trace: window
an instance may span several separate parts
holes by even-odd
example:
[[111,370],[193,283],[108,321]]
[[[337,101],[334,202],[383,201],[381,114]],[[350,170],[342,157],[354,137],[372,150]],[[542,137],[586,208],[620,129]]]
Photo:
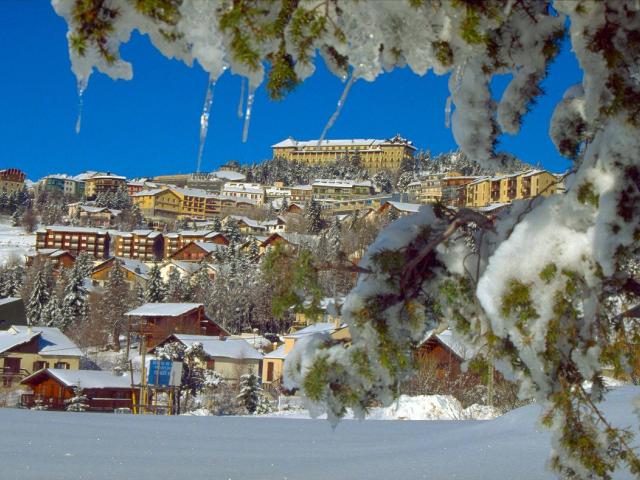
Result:
[[54,364],[54,368],[59,369],[70,369],[70,367],[69,363],[65,362],[57,362]]
[[45,361],[36,361],[34,362],[33,363],[33,373],[42,369],[49,368],[49,363]]

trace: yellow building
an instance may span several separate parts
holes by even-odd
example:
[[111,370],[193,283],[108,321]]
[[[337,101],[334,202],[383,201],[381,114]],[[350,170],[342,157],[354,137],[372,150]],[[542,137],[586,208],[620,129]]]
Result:
[[127,188],[126,177],[108,173],[106,174],[97,174],[85,179],[85,197],[88,199],[93,199],[98,195],[102,193],[110,193],[114,194],[121,188]]
[[0,170],[0,193],[5,193],[3,194],[9,195],[15,191],[23,190],[25,178],[25,173],[18,169],[11,168],[7,169]]
[[371,171],[382,170],[397,170],[404,159],[411,160],[416,150],[411,142],[397,135],[388,140],[372,139],[324,140],[299,141],[289,138],[273,145],[273,158],[282,158],[286,160],[307,164],[322,164],[334,162],[340,159],[358,156],[363,167]]
[[75,344],[58,329],[50,327],[39,327],[11,326],[8,330],[0,331],[0,361],[2,365],[0,372],[3,388],[9,388],[18,384],[21,379],[43,368],[79,369],[79,364],[82,353]]
[[483,177],[472,182],[466,186],[466,207],[483,207],[493,204],[508,204],[515,200],[534,198],[539,195],[548,196],[557,192],[557,177],[545,170],[531,170],[529,171],[492,177]]

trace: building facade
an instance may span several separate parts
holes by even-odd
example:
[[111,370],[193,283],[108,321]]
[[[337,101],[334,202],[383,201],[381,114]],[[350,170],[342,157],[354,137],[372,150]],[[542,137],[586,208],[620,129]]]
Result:
[[66,250],[75,255],[82,252],[86,252],[97,258],[108,258],[109,254],[110,240],[109,234],[106,230],[84,227],[62,226],[50,226],[40,228],[36,233],[36,249],[61,249]]
[[313,165],[331,163],[340,159],[358,157],[363,167],[371,171],[384,170],[397,170],[404,160],[412,160],[416,149],[410,141],[397,135],[390,139],[358,139],[336,140],[320,140],[300,141],[290,138],[273,145],[272,144],[273,158],[282,158],[289,161]]
[[116,193],[121,188],[127,188],[126,179],[127,177],[109,174],[98,174],[88,178],[85,181],[85,195],[87,199],[95,199],[96,196],[102,193]]
[[25,173],[18,169],[14,168],[0,170],[0,192],[9,195],[16,191],[20,191],[24,187],[25,179]]

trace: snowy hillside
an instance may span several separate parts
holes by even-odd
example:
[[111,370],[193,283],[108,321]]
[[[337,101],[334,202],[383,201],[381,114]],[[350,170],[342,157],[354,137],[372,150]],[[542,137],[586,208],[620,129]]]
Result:
[[[8,480],[56,480],[133,478],[140,480],[165,478],[216,479],[378,479],[528,479],[555,478],[544,468],[549,451],[549,434],[536,427],[539,410],[536,406],[527,406],[491,421],[384,422],[344,420],[333,431],[328,422],[244,417],[175,417],[46,412],[0,409],[0,424],[8,434],[0,435],[0,478]],[[628,387],[611,392],[604,409],[615,424],[638,426],[631,405],[632,398],[640,393],[640,387]]]
[[0,265],[4,264],[9,258],[16,257],[23,261],[25,255],[29,250],[33,250],[35,246],[35,234],[28,234],[20,227],[12,227],[10,217],[0,216]]

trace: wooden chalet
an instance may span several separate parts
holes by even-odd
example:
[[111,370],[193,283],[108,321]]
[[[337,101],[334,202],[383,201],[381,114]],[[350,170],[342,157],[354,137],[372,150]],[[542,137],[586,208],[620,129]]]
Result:
[[461,373],[463,363],[473,357],[475,353],[456,340],[450,330],[446,330],[437,334],[434,330],[428,333],[425,339],[418,347],[415,352],[416,360],[418,365],[429,364],[435,368],[438,378],[455,377]]
[[186,245],[192,242],[199,242],[212,243],[220,245],[228,245],[229,243],[228,239],[220,232],[205,230],[184,230],[184,231],[169,233],[165,234],[164,257],[169,259],[173,254]]
[[116,409],[123,408],[132,408],[132,395],[134,391],[131,384],[131,379],[129,375],[119,376],[107,371],[85,370],[69,370],[54,368],[47,368],[38,371],[23,379],[20,383],[29,387],[33,393],[22,395],[21,402],[22,407],[31,408],[37,400],[51,410],[64,410],[68,400],[75,396],[74,389],[79,387],[87,398],[88,411],[105,412],[112,412]]
[[214,253],[226,247],[219,244],[207,242],[190,242],[190,243],[181,248],[171,255],[170,260],[193,262],[198,262],[210,259]]
[[72,268],[75,263],[75,256],[67,250],[52,248],[45,248],[37,251],[28,253],[25,258],[25,263],[27,267],[31,266],[38,261],[44,262],[49,261],[54,271],[56,271],[62,268]]
[[277,232],[272,234],[262,243],[261,248],[263,250],[267,250],[278,242],[290,248],[296,250],[301,247],[312,249],[318,246],[319,240],[319,236],[294,233]]
[[148,279],[149,267],[144,263],[140,261],[127,258],[113,257],[97,265],[92,269],[91,278],[94,284],[104,285],[108,279],[111,271],[117,261],[123,270],[126,281],[133,285],[140,284],[144,286]]
[[170,335],[175,333],[195,335],[216,336],[229,336],[230,334],[206,315],[203,304],[195,303],[148,303],[126,313],[129,319],[130,331],[146,336],[147,348],[152,349]]
[[385,215],[389,215],[392,211],[396,214],[398,218],[418,213],[421,206],[420,204],[401,202],[391,201],[387,201],[378,208],[377,213],[380,216]]

